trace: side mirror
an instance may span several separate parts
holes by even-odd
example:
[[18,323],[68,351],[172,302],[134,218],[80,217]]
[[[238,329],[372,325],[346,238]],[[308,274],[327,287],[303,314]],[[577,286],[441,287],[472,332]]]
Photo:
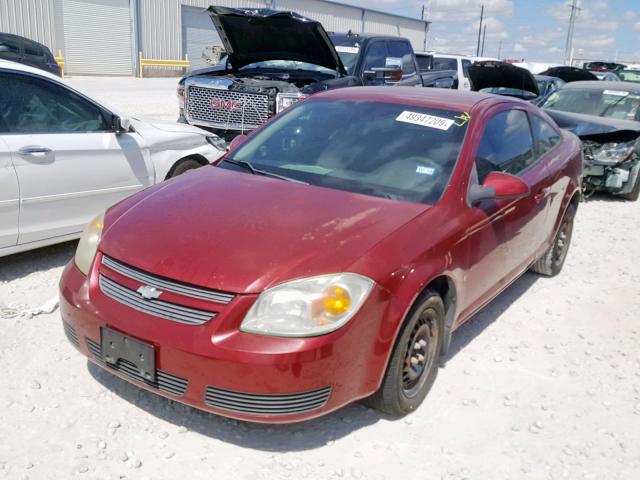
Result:
[[236,149],[242,144],[246,141],[248,135],[242,134],[233,138],[228,147],[228,150],[231,151]]
[[468,196],[469,204],[474,205],[486,200],[504,200],[517,199],[526,197],[530,194],[530,190],[527,184],[517,177],[503,172],[491,172],[486,178],[482,185],[475,184],[470,187]]
[[377,80],[392,81],[400,81],[402,78],[402,70],[400,66],[395,65],[382,68],[374,68],[371,70],[375,73],[375,77]]
[[131,123],[129,119],[125,117],[120,117],[115,114],[112,118],[112,127],[115,132],[118,133],[128,132],[131,131]]

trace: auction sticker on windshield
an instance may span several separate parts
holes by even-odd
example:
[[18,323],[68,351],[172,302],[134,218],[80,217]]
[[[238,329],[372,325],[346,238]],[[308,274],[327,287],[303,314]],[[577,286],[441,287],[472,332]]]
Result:
[[349,53],[356,54],[359,52],[359,48],[357,47],[343,46],[337,46],[336,45],[335,50],[340,53]]
[[396,121],[408,123],[447,131],[454,123],[454,120],[444,118],[416,112],[404,111],[396,118]]
[[627,91],[606,90],[605,90],[604,90],[603,94],[606,95],[611,95],[624,97],[629,95],[629,92]]

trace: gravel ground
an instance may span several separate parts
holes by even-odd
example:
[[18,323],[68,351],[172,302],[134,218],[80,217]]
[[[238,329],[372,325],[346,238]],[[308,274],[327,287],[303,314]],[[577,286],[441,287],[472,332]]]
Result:
[[[0,478],[61,479],[80,478],[129,479],[168,479],[177,478],[208,479],[352,478],[357,479],[558,479],[637,480],[640,476],[640,303],[640,242],[639,205],[598,197],[580,205],[571,250],[562,274],[550,280],[528,273],[454,334],[452,349],[430,395],[420,409],[404,419],[392,419],[356,403],[321,419],[295,425],[267,426],[237,422],[189,408],[137,388],[89,364],[69,343],[63,333],[58,312],[37,314],[53,298],[63,265],[73,257],[74,242],[0,259],[0,362],[4,368],[0,392]],[[113,79],[112,90],[101,86],[106,79],[72,79],[89,92],[92,87],[113,105],[125,80]],[[168,81],[126,79],[144,93],[152,83],[151,96],[160,98],[161,83],[166,82],[167,106],[176,104]],[[135,107],[122,97],[122,109]],[[150,104],[149,115],[163,111]]]

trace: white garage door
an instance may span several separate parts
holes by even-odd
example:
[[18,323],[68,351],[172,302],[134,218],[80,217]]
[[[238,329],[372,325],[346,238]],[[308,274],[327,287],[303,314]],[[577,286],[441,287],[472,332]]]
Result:
[[67,74],[133,75],[133,41],[131,13],[129,0],[62,0],[62,9],[64,28],[64,40],[66,63],[65,69]]
[[201,8],[182,6],[182,36],[183,54],[188,54],[191,66],[191,69],[203,68],[209,65],[203,56],[204,49],[208,46],[221,45],[220,39],[208,14]]

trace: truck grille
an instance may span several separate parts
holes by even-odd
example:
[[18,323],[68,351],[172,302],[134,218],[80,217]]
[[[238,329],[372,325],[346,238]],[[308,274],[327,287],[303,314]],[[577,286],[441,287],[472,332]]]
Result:
[[201,124],[220,129],[229,130],[251,130],[257,128],[269,118],[269,97],[265,94],[246,93],[222,89],[208,88],[192,85],[187,88],[187,101],[186,106],[188,119],[194,123]]
[[208,386],[205,393],[205,403],[209,406],[225,410],[244,413],[264,415],[283,415],[306,412],[320,408],[327,403],[332,390],[330,386],[307,392],[284,394],[255,394],[234,391]]
[[182,396],[186,390],[188,384],[188,380],[169,373],[162,370],[156,369],[156,380],[154,383],[147,380],[141,375],[137,367],[130,362],[120,359],[114,366],[103,362],[100,344],[86,337],[87,348],[92,354],[101,364],[117,371],[138,382],[143,383],[168,393],[178,396]]

